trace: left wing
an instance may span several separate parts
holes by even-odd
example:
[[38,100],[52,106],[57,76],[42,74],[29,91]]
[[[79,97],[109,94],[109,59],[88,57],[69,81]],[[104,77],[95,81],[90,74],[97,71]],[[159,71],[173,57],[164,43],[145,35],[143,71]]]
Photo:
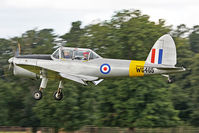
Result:
[[80,83],[84,85],[87,85],[87,82],[90,81],[94,83],[96,85],[98,85],[101,81],[102,83],[103,79],[98,79],[100,78],[86,75],[73,74],[67,73],[62,73],[55,70],[50,70],[50,69],[37,66],[21,64],[17,64],[17,66],[19,66],[23,68],[28,70],[37,74],[40,74],[40,72],[43,68],[44,69],[47,71],[47,77],[52,79],[56,79],[60,77],[66,79],[74,81]]

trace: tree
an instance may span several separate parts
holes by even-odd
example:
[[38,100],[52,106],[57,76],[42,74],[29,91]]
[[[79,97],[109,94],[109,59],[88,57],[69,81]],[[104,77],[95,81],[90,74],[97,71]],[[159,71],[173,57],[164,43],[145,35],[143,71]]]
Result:
[[199,103],[199,92],[198,85],[199,87],[198,78],[199,78],[198,73],[199,69],[198,68],[199,62],[197,61],[199,58],[199,54],[196,54],[193,58],[194,62],[192,63],[190,67],[191,67],[191,75],[189,75],[187,79],[190,81],[189,92],[188,94],[189,98],[189,102],[188,104],[190,108],[189,107],[190,116],[189,121],[190,121],[192,125],[197,126],[199,125],[198,121],[199,119],[199,111],[198,113],[199,106],[198,101]]
[[80,26],[81,26],[81,23],[83,22],[79,21],[75,21],[77,22],[72,22],[72,26],[68,34],[67,32],[65,35],[61,36],[61,38],[67,41],[67,46],[73,46],[78,47],[78,44],[79,40],[83,33],[83,31]]
[[105,83],[101,88],[100,86],[101,91],[100,98],[100,110],[99,115],[100,117],[99,121],[100,125],[106,126],[121,127],[128,127],[132,129],[136,127],[169,127],[178,125],[181,122],[177,115],[178,111],[174,109],[174,108],[170,99],[171,94],[170,90],[166,89],[167,85],[157,76],[154,77],[149,77],[137,79],[128,79],[112,81],[112,84],[110,85],[110,81]]
[[186,34],[189,33],[190,29],[184,24],[179,24],[181,25],[178,25],[176,30],[173,31],[173,36],[176,37],[183,37],[181,38],[186,37]]
[[195,25],[197,26],[194,26],[192,30],[193,30],[191,34],[189,36],[191,49],[193,52],[198,53],[199,52],[198,48],[199,50],[199,25]]
[[[45,126],[59,128],[65,128],[66,130],[73,131],[78,129],[85,125],[88,125],[93,124],[93,119],[94,121],[93,114],[92,116],[94,110],[95,111],[93,107],[95,105],[91,104],[95,101],[94,98],[96,96],[94,92],[96,90],[91,90],[91,88],[85,87],[82,86],[72,82],[73,81],[68,81],[64,86],[66,87],[63,89],[64,95],[64,99],[61,101],[55,101],[52,97],[51,99],[54,90],[50,90],[43,92],[46,94],[44,98],[36,104],[34,108],[34,112],[37,112],[37,117],[40,118],[41,124],[41,126]],[[48,85],[50,86],[54,88],[55,88],[54,82],[52,82]]]

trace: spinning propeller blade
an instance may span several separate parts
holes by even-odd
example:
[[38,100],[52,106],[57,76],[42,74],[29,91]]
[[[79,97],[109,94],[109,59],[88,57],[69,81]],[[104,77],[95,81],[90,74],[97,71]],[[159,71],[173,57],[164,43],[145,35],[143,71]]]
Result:
[[21,53],[21,46],[19,42],[18,45],[17,49],[15,53],[15,57],[20,55]]

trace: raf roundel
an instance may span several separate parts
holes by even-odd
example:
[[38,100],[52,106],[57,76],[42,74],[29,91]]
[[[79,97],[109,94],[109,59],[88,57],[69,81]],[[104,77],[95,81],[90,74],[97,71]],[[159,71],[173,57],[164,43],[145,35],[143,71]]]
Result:
[[106,74],[108,74],[111,70],[111,68],[109,64],[102,64],[100,68],[101,73]]

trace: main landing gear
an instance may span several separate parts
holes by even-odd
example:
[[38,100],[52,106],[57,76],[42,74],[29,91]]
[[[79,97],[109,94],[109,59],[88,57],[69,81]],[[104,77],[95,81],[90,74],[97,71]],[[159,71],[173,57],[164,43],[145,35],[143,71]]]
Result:
[[33,98],[36,100],[40,100],[42,97],[42,93],[44,88],[45,89],[47,85],[48,79],[46,77],[42,77],[42,79],[39,90],[35,91],[33,94]]
[[54,94],[53,97],[54,95],[54,99],[59,101],[60,100],[63,98],[63,94],[61,90],[63,88],[63,84],[61,80],[59,83],[59,86],[57,90]]
[[[46,88],[48,79],[46,78],[42,78],[41,84],[39,90],[38,90],[33,93],[33,97],[35,100],[39,100],[42,99],[42,94],[44,89]],[[63,96],[62,90],[63,86],[63,84],[61,80],[59,83],[59,86],[56,92],[54,92],[53,96],[55,100],[59,101],[62,100]]]
[[[39,90],[38,90],[33,93],[33,97],[35,100],[39,100],[42,99],[42,94],[44,89],[46,88],[48,80],[46,76],[46,74],[45,70],[42,70],[41,73],[42,73],[41,80],[42,78],[41,82]],[[62,80],[60,80],[59,85],[57,90],[54,94],[53,96],[55,100],[56,100],[60,101],[63,97],[62,88],[63,88],[63,84]]]

